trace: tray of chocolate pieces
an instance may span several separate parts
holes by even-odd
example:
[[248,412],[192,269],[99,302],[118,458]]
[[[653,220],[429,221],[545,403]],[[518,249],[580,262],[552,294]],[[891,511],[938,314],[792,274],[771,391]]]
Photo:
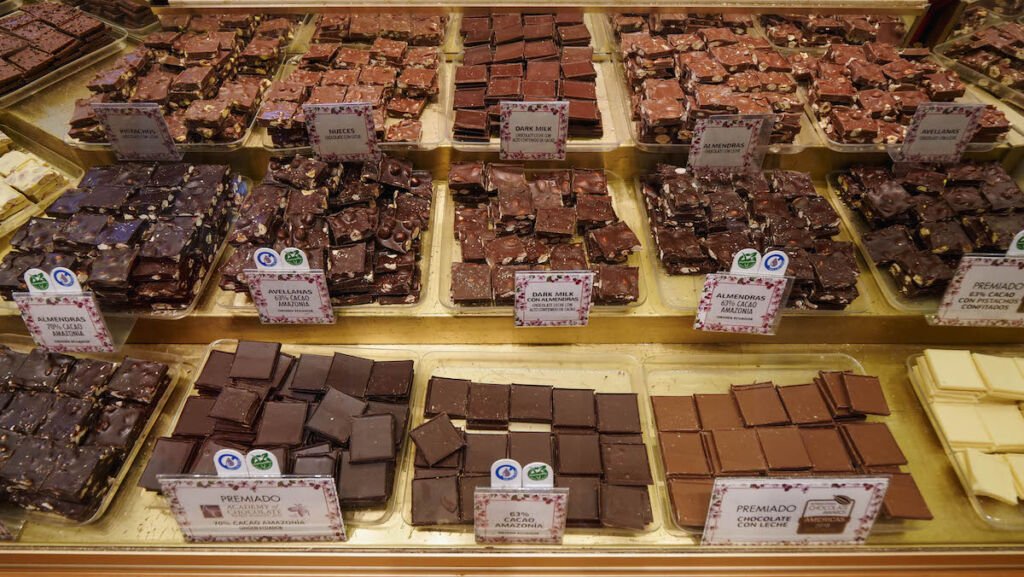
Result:
[[29,521],[85,524],[99,520],[112,502],[181,375],[191,369],[172,356],[158,353],[129,351],[127,357],[113,354],[67,355],[35,348],[27,337],[4,335],[0,351],[0,454],[0,478],[5,488],[5,501],[34,512]]
[[457,60],[466,49],[495,42],[496,37],[502,38],[501,44],[506,43],[503,38],[512,37],[526,42],[551,39],[573,46],[587,46],[593,49],[596,59],[606,59],[607,54],[605,37],[598,33],[601,15],[570,8],[556,10],[537,8],[520,11],[503,11],[490,8],[472,8],[452,16],[452,41],[446,51]]
[[643,234],[654,241],[647,253],[664,303],[670,308],[689,311],[697,309],[706,273],[729,272],[735,252],[745,248],[756,248],[762,251],[784,250],[791,258],[786,275],[794,277],[785,314],[827,314],[864,312],[868,309],[866,299],[859,297],[866,289],[851,236],[827,198],[819,193],[809,174],[796,171],[771,170],[751,175],[696,175],[688,169],[662,164],[652,173],[637,179],[635,183],[638,200],[644,205]]
[[420,360],[405,474],[405,521],[421,530],[445,531],[451,539],[472,539],[474,489],[489,486],[491,465],[496,459],[513,458],[523,464],[538,461],[550,464],[556,472],[555,486],[570,488],[566,540],[593,533],[626,535],[656,531],[662,511],[652,499],[651,450],[646,395],[638,376],[639,367],[633,356],[543,352],[524,358],[515,352],[429,352]]
[[122,28],[109,25],[73,7],[54,2],[25,2],[15,11],[0,18],[0,43],[4,56],[0,60],[0,108],[6,108],[30,96],[88,65],[117,52],[125,45],[126,33]]
[[312,42],[304,53],[291,59],[283,68],[267,93],[258,115],[258,123],[265,131],[263,147],[280,154],[308,152],[309,144],[303,105],[368,102],[373,106],[373,117],[378,145],[383,150],[402,149],[432,150],[443,141],[447,116],[442,89],[448,87],[447,68],[439,45],[442,39],[443,17],[429,15],[401,18],[391,14],[319,15]]
[[904,419],[884,419],[901,410],[887,403],[885,388],[877,377],[866,375],[859,361],[843,353],[756,355],[738,362],[734,355],[708,354],[694,355],[662,354],[646,358],[642,364],[657,436],[655,467],[670,533],[691,534],[702,532],[715,477],[837,477],[863,475],[887,475],[891,482],[873,533],[890,533],[918,528],[933,517],[908,468],[912,469],[901,447],[917,449],[902,438]]
[[961,77],[1020,108],[1024,108],[1024,74],[1021,70],[1023,62],[1018,51],[1024,46],[1024,24],[1017,22],[1000,22],[938,45],[934,49],[934,53],[941,62],[956,71]]
[[499,147],[500,101],[539,101],[568,100],[569,106],[567,151],[608,151],[619,147],[612,109],[616,96],[611,85],[612,68],[606,63],[595,62],[591,36],[580,12],[557,12],[540,14],[496,13],[484,16],[462,17],[461,32],[465,49],[461,58],[453,64],[449,125],[454,148],[467,151],[497,151]]
[[826,15],[818,14],[760,14],[756,21],[759,31],[777,49],[795,49],[819,54],[834,44],[864,44],[872,42],[879,42],[901,46],[905,44],[910,28],[901,16],[887,15],[845,14]]
[[362,163],[331,164],[301,156],[271,159],[267,177],[246,196],[239,209],[240,216],[228,236],[231,251],[218,270],[220,292],[217,305],[242,315],[256,315],[245,278],[245,270],[255,268],[253,256],[258,247],[301,248],[307,255],[311,268],[324,270],[333,306],[359,309],[361,314],[408,314],[409,308],[418,304],[429,269],[434,188],[429,171],[414,170],[412,162],[385,154],[376,160]]
[[637,306],[646,300],[647,289],[640,282],[641,241],[637,235],[636,212],[621,180],[615,174],[599,169],[529,170],[520,164],[456,162],[451,164],[447,186],[452,202],[447,204],[442,218],[441,263],[441,303],[461,314],[504,314],[511,310],[515,292],[515,272],[533,270],[591,270],[595,272],[593,302],[604,310]]
[[659,13],[617,13],[612,18],[612,27],[617,46],[616,72],[628,91],[623,98],[631,136],[639,149],[651,152],[680,152],[688,150],[697,121],[714,115],[761,114],[774,116],[767,151],[776,154],[793,154],[820,142],[805,108],[805,99],[798,91],[798,84],[792,74],[792,64],[755,31],[750,15],[714,14]]
[[148,34],[160,30],[160,24],[156,15],[145,0],[70,0],[66,3],[92,15],[105,22],[123,28],[133,38],[141,38]]
[[8,126],[0,125],[0,239],[25,224],[28,219],[41,213],[45,208],[82,177],[83,170],[71,161]]
[[[930,51],[919,48],[902,48],[879,42],[870,42],[862,45],[832,44],[820,57],[803,53],[789,55],[794,68],[799,68],[797,79],[806,84],[808,114],[816,120],[815,125],[826,145],[833,150],[852,153],[885,151],[900,145],[919,105],[931,102],[985,104],[983,97],[975,88],[966,86],[955,72],[929,58]],[[986,151],[1006,142],[1012,125],[1004,112],[992,104],[987,104],[979,123],[979,128],[967,146],[967,151]]]
[[906,167],[858,166],[828,175],[828,182],[835,205],[854,238],[889,304],[898,310],[917,313],[934,312],[964,254],[1005,254],[1014,236],[1024,228],[1024,192],[999,163],[965,163],[946,166],[911,165]]
[[90,168],[75,186],[47,207],[44,215],[33,217],[14,233],[0,260],[0,308],[17,310],[11,294],[25,291],[24,272],[31,268],[67,267],[76,273],[83,288],[94,293],[102,310],[108,314],[167,319],[180,318],[190,313],[213,274],[213,266],[221,256],[238,197],[248,189],[248,182],[233,173],[227,165],[126,163]]
[[299,16],[272,18],[249,14],[168,18],[161,21],[163,29],[147,36],[136,50],[118,59],[107,69],[97,74],[87,85],[92,96],[76,100],[65,143],[86,150],[109,150],[108,137],[92,106],[98,102],[159,103],[171,135],[180,150],[187,152],[212,152],[238,149],[243,145],[254,123],[264,95],[283,60],[288,44],[292,41]]
[[146,491],[160,492],[159,475],[216,475],[213,457],[219,449],[230,448],[244,453],[258,447],[274,453],[284,475],[332,475],[338,482],[338,496],[346,523],[358,527],[385,523],[395,508],[394,485],[405,460],[404,448],[417,353],[395,348],[345,347],[279,344],[275,342],[220,340],[211,344],[197,377],[178,410],[170,436],[158,438],[138,483]]

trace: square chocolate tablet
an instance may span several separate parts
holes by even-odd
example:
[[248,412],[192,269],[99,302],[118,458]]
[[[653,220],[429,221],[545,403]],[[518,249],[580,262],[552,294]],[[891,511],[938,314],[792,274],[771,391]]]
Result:
[[281,345],[277,343],[250,341],[239,341],[235,354],[235,358],[230,371],[229,376],[233,378],[239,378],[269,380],[273,377]]
[[789,419],[784,407],[774,385],[766,383],[751,385],[739,386],[733,385],[731,391],[746,425],[752,427],[770,425],[789,424]]
[[850,402],[850,408],[857,413],[880,415],[890,415],[890,410],[886,400],[878,377],[844,373],[841,378]]
[[643,530],[645,526],[653,521],[653,517],[648,490],[646,486],[626,486],[603,483],[601,487],[601,510],[600,517],[602,526],[612,528],[639,530]]
[[231,386],[233,387],[225,387],[217,397],[215,402],[210,410],[209,416],[215,419],[229,421],[247,426],[251,425],[255,420],[259,412],[261,400],[258,394],[250,390]]
[[195,382],[196,387],[202,390],[217,391],[231,384],[230,372],[234,361],[235,355],[228,352],[212,350],[203,368]]
[[450,418],[466,418],[470,381],[465,379],[457,379],[433,376],[429,381],[424,415],[432,417],[442,413],[447,413]]
[[413,526],[456,524],[460,522],[460,497],[457,477],[431,478],[414,479],[412,483],[412,521]]
[[490,476],[478,475],[462,475],[458,479],[460,502],[460,522],[465,523],[473,523],[475,512],[475,492],[478,487],[484,487],[486,488],[490,486]]
[[812,468],[812,462],[804,446],[799,430],[795,427],[760,427],[755,430],[770,471],[783,471],[806,470]]
[[701,428],[698,417],[696,404],[692,395],[684,396],[652,396],[651,398],[657,429],[663,432],[698,432]]
[[511,388],[510,401],[510,420],[518,422],[541,423],[550,423],[552,419],[552,387],[545,385],[532,385],[512,384]]
[[721,466],[722,473],[731,474],[751,474],[762,473],[768,468],[760,447],[756,433],[753,429],[716,429],[711,434],[715,454]]
[[812,472],[817,473],[840,473],[851,472],[855,470],[850,458],[849,453],[843,440],[837,429],[833,427],[801,427],[799,431],[806,450],[812,462]]
[[469,393],[467,409],[467,419],[470,425],[479,428],[504,428],[508,425],[509,417],[510,386],[503,384],[474,383],[469,384]]
[[598,477],[577,477],[558,474],[555,483],[556,487],[568,488],[570,496],[567,508],[567,524],[573,526],[594,526],[600,524],[600,498],[601,482]]
[[394,438],[396,447],[400,447],[405,437],[409,414],[409,405],[405,403],[391,403],[376,401],[368,401],[368,405],[364,415],[381,415],[386,414],[391,415],[393,420]]
[[597,422],[594,393],[591,389],[573,389],[555,388],[552,393],[553,411],[553,427],[561,429],[595,429]]
[[454,427],[446,414],[442,414],[413,429],[410,433],[410,437],[423,457],[427,465],[434,466],[460,450],[465,444],[464,440],[458,429]]
[[725,393],[723,394],[700,394],[694,395],[696,406],[702,429],[707,430],[738,428],[744,427],[744,422],[735,400],[731,394]]
[[395,460],[395,446],[393,417],[389,414],[381,414],[379,415],[363,415],[352,420],[352,430],[349,443],[350,447],[350,458],[352,463],[360,463]]
[[661,432],[659,438],[661,457],[665,474],[667,478],[706,476],[711,475],[711,466],[700,434],[695,432]]
[[831,401],[833,406],[840,409],[850,409],[850,404],[849,399],[842,381],[843,372],[839,371],[820,371],[819,378],[824,385],[824,393],[828,396]]
[[374,360],[339,353],[335,353],[328,373],[327,382],[328,386],[341,392],[354,397],[363,398],[366,394],[366,390],[374,364]]
[[337,469],[337,464],[333,455],[329,454],[323,455],[308,455],[296,457],[291,469],[291,474],[295,475],[318,476],[316,475],[331,476],[335,476]]
[[668,483],[669,494],[673,509],[674,517],[678,525],[689,527],[704,527],[714,484],[714,479],[671,479]]
[[867,467],[873,467],[889,465],[907,465],[907,460],[888,427],[885,423],[875,422],[865,422],[863,423],[850,423],[842,425],[841,431],[849,441],[860,464]]
[[208,415],[217,399],[213,397],[191,396],[186,399],[172,434],[176,437],[205,437],[213,434],[216,420]]
[[366,397],[383,400],[400,400],[408,398],[412,384],[414,368],[414,360],[401,360],[399,361],[378,361],[373,364],[366,390]]
[[597,413],[597,427],[599,432],[617,434],[638,434],[642,432],[637,397],[635,393],[596,393],[595,397]]
[[348,444],[352,429],[352,419],[364,413],[367,405],[364,401],[343,393],[335,389],[328,389],[326,394],[304,426],[311,431],[325,438],[343,445]]
[[598,434],[559,433],[555,435],[556,441],[556,467],[559,475],[598,475],[602,474],[601,452]]
[[778,392],[788,415],[792,423],[799,425],[827,423],[832,421],[832,416],[818,386],[812,383],[810,384],[791,385],[778,388]]
[[506,458],[508,454],[508,434],[482,434],[466,433],[462,470],[468,474],[483,474],[490,475],[491,467],[496,460]]
[[254,443],[259,446],[275,446],[296,447],[302,445],[305,437],[305,424],[308,412],[308,404],[303,402],[292,402],[269,402],[265,403]]
[[349,451],[344,451],[341,455],[339,466],[338,490],[340,502],[344,508],[369,506],[382,504],[386,501],[391,490],[393,463],[389,462],[355,463],[351,462]]
[[605,482],[621,485],[648,485],[653,484],[647,453],[646,445],[640,444],[601,444],[603,474]]
[[539,462],[551,465],[554,464],[552,444],[552,435],[547,432],[522,432],[517,431],[508,433],[508,457],[515,460],[524,466],[531,463]]
[[302,354],[298,359],[289,389],[318,394],[324,393],[327,388],[327,378],[333,361],[332,357],[322,355]]
[[891,473],[889,484],[883,503],[883,511],[889,518],[898,519],[912,519],[929,520],[933,517],[916,483],[909,473]]
[[146,467],[141,476],[137,485],[147,490],[159,492],[161,491],[158,475],[174,475],[184,473],[187,469],[197,446],[198,441],[191,439],[180,439],[164,437],[157,439]]
[[116,366],[112,363],[93,359],[79,358],[61,381],[56,384],[55,391],[62,394],[82,398],[98,396],[105,388],[106,384],[114,373]]

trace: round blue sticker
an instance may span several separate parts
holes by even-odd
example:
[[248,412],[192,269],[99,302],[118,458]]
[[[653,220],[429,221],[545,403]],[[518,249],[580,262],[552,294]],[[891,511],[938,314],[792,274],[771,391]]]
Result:
[[495,472],[496,476],[503,481],[510,481],[515,479],[518,475],[518,468],[510,464],[506,464],[498,467]]
[[68,270],[64,268],[55,268],[51,274],[53,281],[60,286],[67,288],[74,286],[75,278],[73,274]]
[[256,252],[255,257],[257,263],[265,267],[272,268],[276,267],[278,264],[278,256],[275,251],[266,249],[261,249]]
[[234,455],[228,454],[223,454],[218,457],[218,464],[223,468],[229,470],[236,470],[241,469],[243,462]]
[[777,254],[773,254],[768,256],[764,261],[764,266],[766,270],[773,272],[780,270],[785,263],[785,259],[781,256]]

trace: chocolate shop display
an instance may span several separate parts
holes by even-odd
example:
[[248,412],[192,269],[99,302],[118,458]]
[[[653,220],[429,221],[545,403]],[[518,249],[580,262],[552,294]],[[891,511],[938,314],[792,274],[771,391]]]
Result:
[[592,38],[580,12],[530,11],[522,14],[494,12],[488,15],[466,15],[462,17],[460,33],[464,50],[454,69],[453,118],[453,139],[458,143],[487,143],[499,135],[501,101],[568,101],[568,134],[571,139],[600,139],[609,129],[610,119],[603,118],[599,98],[599,74],[593,58]]
[[142,314],[177,315],[188,309],[200,293],[223,244],[235,203],[235,179],[226,165],[128,163],[90,168],[75,188],[69,190],[47,208],[45,216],[32,218],[10,238],[11,249],[0,262],[0,296],[10,300],[12,293],[26,290],[23,274],[32,267],[49,271],[57,265],[74,270],[83,288],[94,293],[102,309],[128,311]]
[[670,275],[699,275],[730,270],[735,253],[745,248],[755,248],[765,253],[771,250],[784,250],[791,259],[786,274],[794,279],[787,306],[804,309],[839,310],[847,308],[860,294],[857,287],[859,268],[852,242],[832,239],[840,234],[840,218],[827,199],[818,194],[808,173],[783,170],[770,170],[763,173],[695,175],[691,170],[669,165],[659,165],[654,172],[641,179],[639,184],[658,258],[663,271]]
[[759,16],[759,21],[769,41],[777,47],[786,48],[826,48],[834,44],[863,44],[877,41],[892,44],[900,44],[907,31],[906,25],[901,17],[897,16],[858,14],[839,14],[835,15],[813,14],[764,14]]
[[854,214],[846,213],[849,227],[860,233],[860,243],[864,253],[877,269],[885,269],[892,278],[878,278],[883,287],[892,286],[893,298],[911,300],[942,296],[961,258],[966,253],[1005,254],[1013,238],[1024,226],[1024,194],[1002,166],[996,163],[962,163],[948,166],[895,165],[891,168],[875,166],[858,166],[834,175],[833,184],[837,196]]
[[[411,523],[417,527],[473,523],[474,489],[489,486],[491,464],[498,459],[511,458],[523,464],[542,462],[551,464],[556,474],[555,486],[569,488],[567,523],[568,527],[598,527],[641,532],[654,521],[648,487],[653,484],[636,393],[601,393],[588,388],[565,388],[540,385],[486,383],[434,375],[429,381],[424,410],[424,422],[408,433],[415,446],[415,460],[411,483]],[[466,430],[453,424],[453,419],[464,423]],[[517,428],[528,424],[528,430]]]
[[1019,106],[1024,102],[1024,59],[1020,51],[1024,46],[1024,25],[1017,22],[1003,22],[979,29],[971,33],[935,47],[935,52],[943,61],[948,63],[966,79]]
[[443,56],[440,47],[444,39],[445,17],[437,15],[368,14],[318,15],[313,41],[308,50],[287,67],[282,79],[275,81],[268,92],[259,114],[259,123],[266,128],[273,148],[309,146],[303,104],[371,103],[378,142],[436,145],[440,142],[444,115],[439,102]]
[[595,272],[594,303],[600,305],[626,305],[639,301],[639,268],[631,264],[639,257],[631,257],[642,248],[639,238],[615,211],[606,171],[598,169],[575,169],[527,171],[524,165],[475,162],[455,162],[450,166],[448,188],[455,207],[451,224],[459,250],[452,258],[448,299],[455,306],[511,305],[515,295],[515,272],[531,270],[591,270]]
[[793,144],[804,125],[804,99],[797,91],[797,83],[791,74],[793,66],[763,38],[751,33],[753,23],[749,15],[707,15],[678,13],[622,14],[612,17],[612,25],[619,44],[619,52],[629,92],[629,113],[635,140],[642,144],[689,144],[697,120],[715,115],[742,114],[774,115],[770,139],[773,144]]
[[227,291],[246,292],[245,270],[254,268],[253,255],[258,248],[271,247],[280,250],[289,247],[302,249],[306,253],[311,269],[324,269],[332,302],[336,307],[376,303],[383,305],[410,304],[418,302],[426,271],[421,270],[425,252],[425,232],[429,229],[433,199],[433,188],[430,172],[415,170],[410,161],[384,154],[378,160],[362,163],[331,164],[300,156],[272,160],[264,182],[254,187],[239,207],[240,216],[228,238],[235,250],[220,268],[220,287]]
[[[375,360],[318,347],[295,347],[274,342],[238,341],[235,346],[215,342],[194,384],[194,394],[185,398],[170,436],[159,438],[138,485],[150,491],[160,491],[159,475],[217,475],[213,459],[218,450],[231,447],[244,453],[253,448],[262,448],[274,453],[283,474],[333,476],[338,482],[338,494],[342,510],[384,508],[391,495],[406,432],[414,370],[414,360]],[[285,352],[295,348],[302,352]]]
[[132,462],[162,406],[166,392],[175,378],[174,372],[164,363],[128,357],[117,363],[50,352],[37,348],[25,353],[0,344],[0,486],[0,501],[30,510],[54,514],[74,522],[90,522],[102,514]]
[[147,35],[139,48],[117,60],[112,66],[96,75],[87,85],[93,96],[77,100],[67,136],[77,145],[108,142],[108,136],[91,105],[98,103],[155,103],[160,105],[172,139],[178,144],[227,144],[240,145],[255,117],[265,92],[280,63],[297,24],[292,18],[240,14],[228,16],[205,15],[183,20],[169,19],[163,22],[163,30]]

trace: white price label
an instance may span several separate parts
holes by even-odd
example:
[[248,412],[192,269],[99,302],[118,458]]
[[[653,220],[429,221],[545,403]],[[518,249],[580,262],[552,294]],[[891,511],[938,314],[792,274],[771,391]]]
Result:
[[515,276],[515,327],[553,327],[584,326],[588,324],[592,300],[594,273],[589,271],[516,271]]
[[159,105],[154,103],[97,103],[92,105],[97,116],[103,125],[111,145],[119,159],[134,161],[179,161],[183,154],[177,149]]
[[704,331],[772,335],[776,331],[792,280],[790,277],[768,275],[718,274],[707,274],[693,328]]
[[517,102],[501,101],[500,106],[500,158],[504,160],[564,160],[566,155],[566,146],[568,135],[568,125],[569,105],[568,101],[548,102]]

